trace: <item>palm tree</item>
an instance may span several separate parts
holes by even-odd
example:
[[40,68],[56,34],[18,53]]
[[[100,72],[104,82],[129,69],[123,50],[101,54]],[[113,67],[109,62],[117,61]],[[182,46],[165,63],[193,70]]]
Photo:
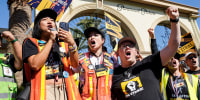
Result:
[[[30,26],[32,21],[32,8],[26,3],[30,0],[9,0],[7,1],[9,12],[9,31],[11,31],[15,36],[15,38],[16,36],[21,44],[26,37],[27,37],[26,32]],[[19,71],[15,74],[18,85],[19,89],[20,88],[23,81],[22,72],[23,71]],[[10,43],[7,47],[7,52],[12,53],[13,49],[12,51],[12,48]]]
[[[17,37],[21,44],[26,36],[27,37],[25,33],[26,33],[26,32],[30,26],[32,22],[32,10],[31,6],[30,6],[26,3],[30,0],[8,0],[7,2],[9,10],[9,31],[10,31]],[[7,50],[10,51],[10,48]]]
[[[88,48],[87,41],[87,40],[84,35],[84,30],[88,28],[89,27],[95,27],[102,31],[104,31],[104,28],[106,27],[103,27],[99,26],[101,25],[103,19],[95,17],[89,16],[85,16],[77,18],[81,20],[77,23],[75,23],[76,25],[76,27],[70,28],[70,29],[72,33],[74,38],[77,39],[77,38],[80,39],[80,42],[78,50],[81,52],[82,49],[86,49]],[[73,22],[72,20],[71,22]]]

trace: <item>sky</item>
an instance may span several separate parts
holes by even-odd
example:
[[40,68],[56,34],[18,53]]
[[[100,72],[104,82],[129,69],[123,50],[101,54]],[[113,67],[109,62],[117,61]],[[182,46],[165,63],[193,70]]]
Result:
[[[0,28],[8,28],[9,13],[8,7],[7,4],[7,0],[0,0]],[[200,8],[200,1],[198,0],[168,0],[171,1],[179,3],[184,4],[195,7]],[[198,26],[200,27],[200,18],[198,18],[197,21]],[[199,11],[200,13],[200,10]],[[200,17],[200,14],[199,15]]]

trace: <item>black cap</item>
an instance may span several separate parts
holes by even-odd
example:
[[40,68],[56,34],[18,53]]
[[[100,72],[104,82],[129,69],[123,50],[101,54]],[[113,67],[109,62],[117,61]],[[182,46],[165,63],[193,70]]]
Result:
[[180,54],[176,53],[174,56],[174,58],[179,60],[181,56]]
[[87,39],[88,38],[90,34],[90,32],[94,31],[98,33],[103,37],[101,38],[105,38],[104,32],[103,34],[99,29],[98,29],[94,27],[90,27],[88,28],[84,31],[84,34]]
[[118,49],[120,47],[123,42],[128,42],[126,41],[131,42],[135,47],[136,43],[136,42],[134,38],[129,37],[125,37],[121,39],[120,39],[118,43]]
[[57,14],[54,10],[50,9],[43,9],[43,10],[39,12],[39,13],[36,17],[34,21],[34,23],[38,22],[41,18],[48,17],[52,18],[52,19],[56,20],[57,16]]

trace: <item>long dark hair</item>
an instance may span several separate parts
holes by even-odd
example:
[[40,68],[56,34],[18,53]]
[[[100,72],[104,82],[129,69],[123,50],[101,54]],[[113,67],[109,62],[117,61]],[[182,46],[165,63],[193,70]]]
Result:
[[[40,23],[42,18],[40,19],[35,23],[34,24],[32,35],[33,38],[40,39],[41,38],[42,30],[40,28]],[[57,26],[55,21],[54,20],[56,30],[57,30]]]
[[32,35],[33,38],[40,39],[41,38],[41,34],[42,30],[40,28],[40,23],[41,19],[40,19],[35,23],[34,24]]

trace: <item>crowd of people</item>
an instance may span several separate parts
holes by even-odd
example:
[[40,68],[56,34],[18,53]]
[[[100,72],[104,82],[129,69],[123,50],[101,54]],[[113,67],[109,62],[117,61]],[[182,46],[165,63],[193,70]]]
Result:
[[[13,54],[0,54],[0,99],[3,100],[200,100],[200,71],[198,54],[194,52],[188,52],[185,56],[185,62],[190,69],[186,73],[185,71],[180,63],[180,54],[176,53],[179,47],[181,39],[181,34],[179,22],[179,12],[177,7],[168,7],[166,12],[170,19],[171,28],[171,32],[168,44],[166,47],[159,51],[158,51],[153,27],[148,29],[149,36],[151,37],[151,48],[152,54],[144,58],[141,55],[139,51],[136,47],[137,43],[135,39],[130,37],[125,37],[119,40],[118,45],[118,49],[116,52],[109,54],[104,46],[105,38],[105,34],[95,27],[90,27],[83,31],[87,40],[88,46],[88,52],[79,54],[78,53],[77,45],[70,31],[65,30],[56,26],[57,13],[50,9],[45,9],[39,12],[34,21],[34,26],[31,38],[26,38],[21,46],[18,41],[12,34],[11,32],[7,31],[2,32],[0,40],[3,38],[12,43],[13,50]],[[19,94],[17,91],[17,86],[14,75],[15,71],[23,69],[23,83],[24,89]],[[79,76],[78,83],[77,85],[73,76],[76,72]],[[121,63],[119,63],[118,55]]]

